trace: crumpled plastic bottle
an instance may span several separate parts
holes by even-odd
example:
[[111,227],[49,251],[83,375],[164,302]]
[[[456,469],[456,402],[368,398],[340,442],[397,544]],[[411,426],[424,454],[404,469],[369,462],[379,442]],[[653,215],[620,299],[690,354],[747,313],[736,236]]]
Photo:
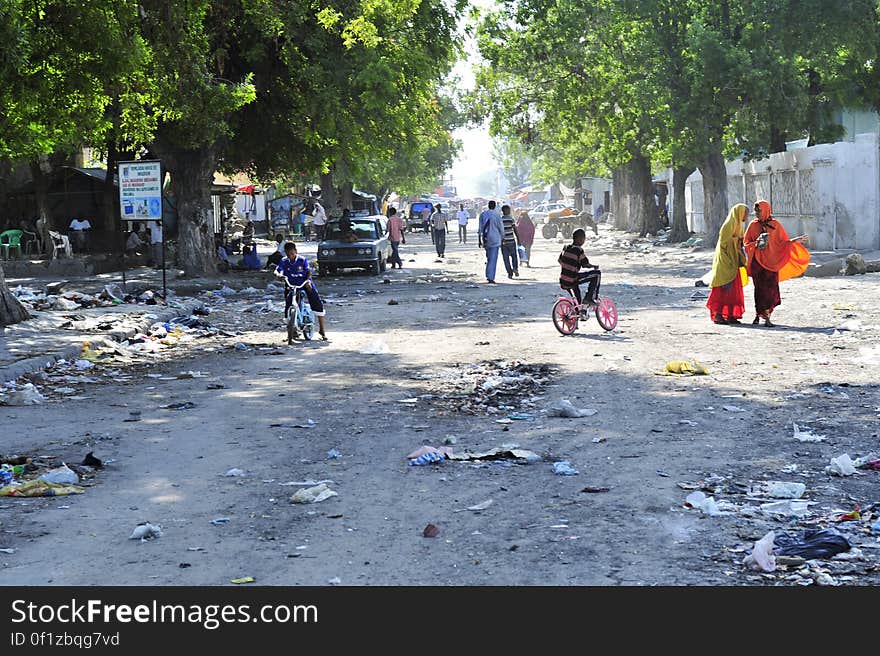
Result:
[[428,452],[430,453],[425,453],[416,458],[409,461],[409,465],[417,466],[426,465],[444,460],[444,455],[437,452]]

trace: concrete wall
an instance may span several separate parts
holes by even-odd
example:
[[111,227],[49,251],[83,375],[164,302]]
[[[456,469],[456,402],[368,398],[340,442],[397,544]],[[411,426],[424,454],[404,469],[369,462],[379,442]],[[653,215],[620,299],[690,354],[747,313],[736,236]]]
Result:
[[[774,216],[783,224],[790,235],[808,234],[811,250],[860,249],[880,249],[880,142],[876,133],[858,134],[853,141],[825,144],[774,154],[764,160],[745,162],[740,160],[727,163],[728,181],[728,198],[731,205],[741,201],[751,208],[756,200],[765,199],[771,203]],[[702,177],[697,171],[688,180],[686,191],[686,209],[690,230],[697,232],[705,232]]]

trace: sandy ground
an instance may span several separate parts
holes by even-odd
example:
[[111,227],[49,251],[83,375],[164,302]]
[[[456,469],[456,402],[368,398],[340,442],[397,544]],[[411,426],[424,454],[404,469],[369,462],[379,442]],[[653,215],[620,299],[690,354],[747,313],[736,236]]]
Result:
[[[318,282],[328,302],[330,343],[284,344],[279,314],[242,313],[243,306],[266,302],[256,296],[218,305],[209,322],[244,331],[213,352],[194,348],[88,387],[81,397],[29,407],[0,407],[1,453],[29,453],[78,463],[87,451],[114,461],[94,476],[83,496],[0,500],[0,546],[15,552],[1,555],[0,582],[24,585],[227,584],[233,577],[254,576],[257,585],[391,584],[522,585],[795,585],[812,583],[821,568],[843,585],[880,584],[880,540],[867,527],[877,519],[877,471],[841,478],[824,473],[831,458],[847,452],[852,458],[879,451],[880,401],[876,384],[879,276],[807,278],[784,282],[776,329],[713,325],[704,307],[707,290],[693,287],[710,263],[711,253],[642,243],[627,249],[603,225],[598,242],[588,237],[587,253],[604,270],[603,292],[615,300],[621,313],[618,329],[606,334],[592,318],[572,337],[560,337],[550,320],[561,242],[539,239],[520,278],[508,281],[499,262],[498,286],[485,285],[482,251],[450,238],[445,261],[437,261],[426,235],[413,235],[403,250],[406,268],[375,277],[353,272]],[[862,553],[851,561],[817,561],[767,574],[751,572],[740,563],[755,541],[772,528],[778,532],[837,526]],[[515,444],[540,455],[540,462],[458,462],[409,467],[405,455],[422,445],[442,446],[445,439],[457,453]],[[771,517],[757,510],[764,500],[744,491],[759,480],[805,482],[811,514],[805,518]],[[499,371],[509,376],[519,361],[547,378],[483,405],[472,393],[486,385],[487,362],[503,362]],[[329,479],[338,496],[310,506],[288,503],[296,487],[282,483]],[[736,511],[712,517],[683,505],[690,488],[704,487]],[[695,358],[710,369],[705,377],[656,376],[668,360]],[[582,420],[545,416],[544,407],[560,398],[599,412]],[[148,543],[127,539],[137,523],[146,521],[161,525],[164,536]],[[792,422],[827,437],[821,443],[794,440]],[[161,380],[154,375],[204,371],[208,378]],[[568,460],[579,475],[554,476],[552,462]],[[862,521],[836,523],[835,515],[861,507]],[[183,400],[196,406],[179,412],[158,407]],[[434,539],[421,535],[428,522],[440,528]],[[533,420],[504,420],[509,413],[527,413]],[[134,408],[142,411],[141,422],[125,422]],[[237,340],[250,344],[247,352],[228,348]],[[231,467],[244,470],[244,477],[223,476]],[[608,492],[583,493],[588,485]]]

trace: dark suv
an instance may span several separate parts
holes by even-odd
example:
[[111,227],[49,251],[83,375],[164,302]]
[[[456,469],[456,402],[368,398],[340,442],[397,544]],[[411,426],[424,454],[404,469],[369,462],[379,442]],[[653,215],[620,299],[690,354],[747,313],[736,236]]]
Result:
[[406,230],[409,232],[414,232],[417,230],[421,230],[427,233],[429,230],[430,223],[423,220],[421,213],[423,209],[427,208],[432,215],[434,211],[434,205],[430,202],[415,202],[410,205],[406,223]]

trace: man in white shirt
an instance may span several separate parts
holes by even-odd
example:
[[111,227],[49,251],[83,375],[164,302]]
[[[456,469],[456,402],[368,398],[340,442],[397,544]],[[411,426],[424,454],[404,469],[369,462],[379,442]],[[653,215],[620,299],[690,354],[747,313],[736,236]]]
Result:
[[314,203],[313,214],[313,224],[316,234],[316,240],[320,241],[324,239],[324,234],[327,217],[324,208],[317,201]]
[[152,266],[155,268],[161,268],[162,264],[162,254],[163,230],[161,221],[154,221],[150,223],[150,241],[152,253]]
[[457,216],[459,231],[459,243],[467,243],[466,237],[468,221],[470,217],[469,212],[465,210],[463,204],[460,204],[460,208],[456,216]]
[[69,227],[72,237],[72,241],[77,253],[85,252],[86,248],[86,235],[85,231],[91,229],[90,222],[86,219],[74,218],[71,222]]

